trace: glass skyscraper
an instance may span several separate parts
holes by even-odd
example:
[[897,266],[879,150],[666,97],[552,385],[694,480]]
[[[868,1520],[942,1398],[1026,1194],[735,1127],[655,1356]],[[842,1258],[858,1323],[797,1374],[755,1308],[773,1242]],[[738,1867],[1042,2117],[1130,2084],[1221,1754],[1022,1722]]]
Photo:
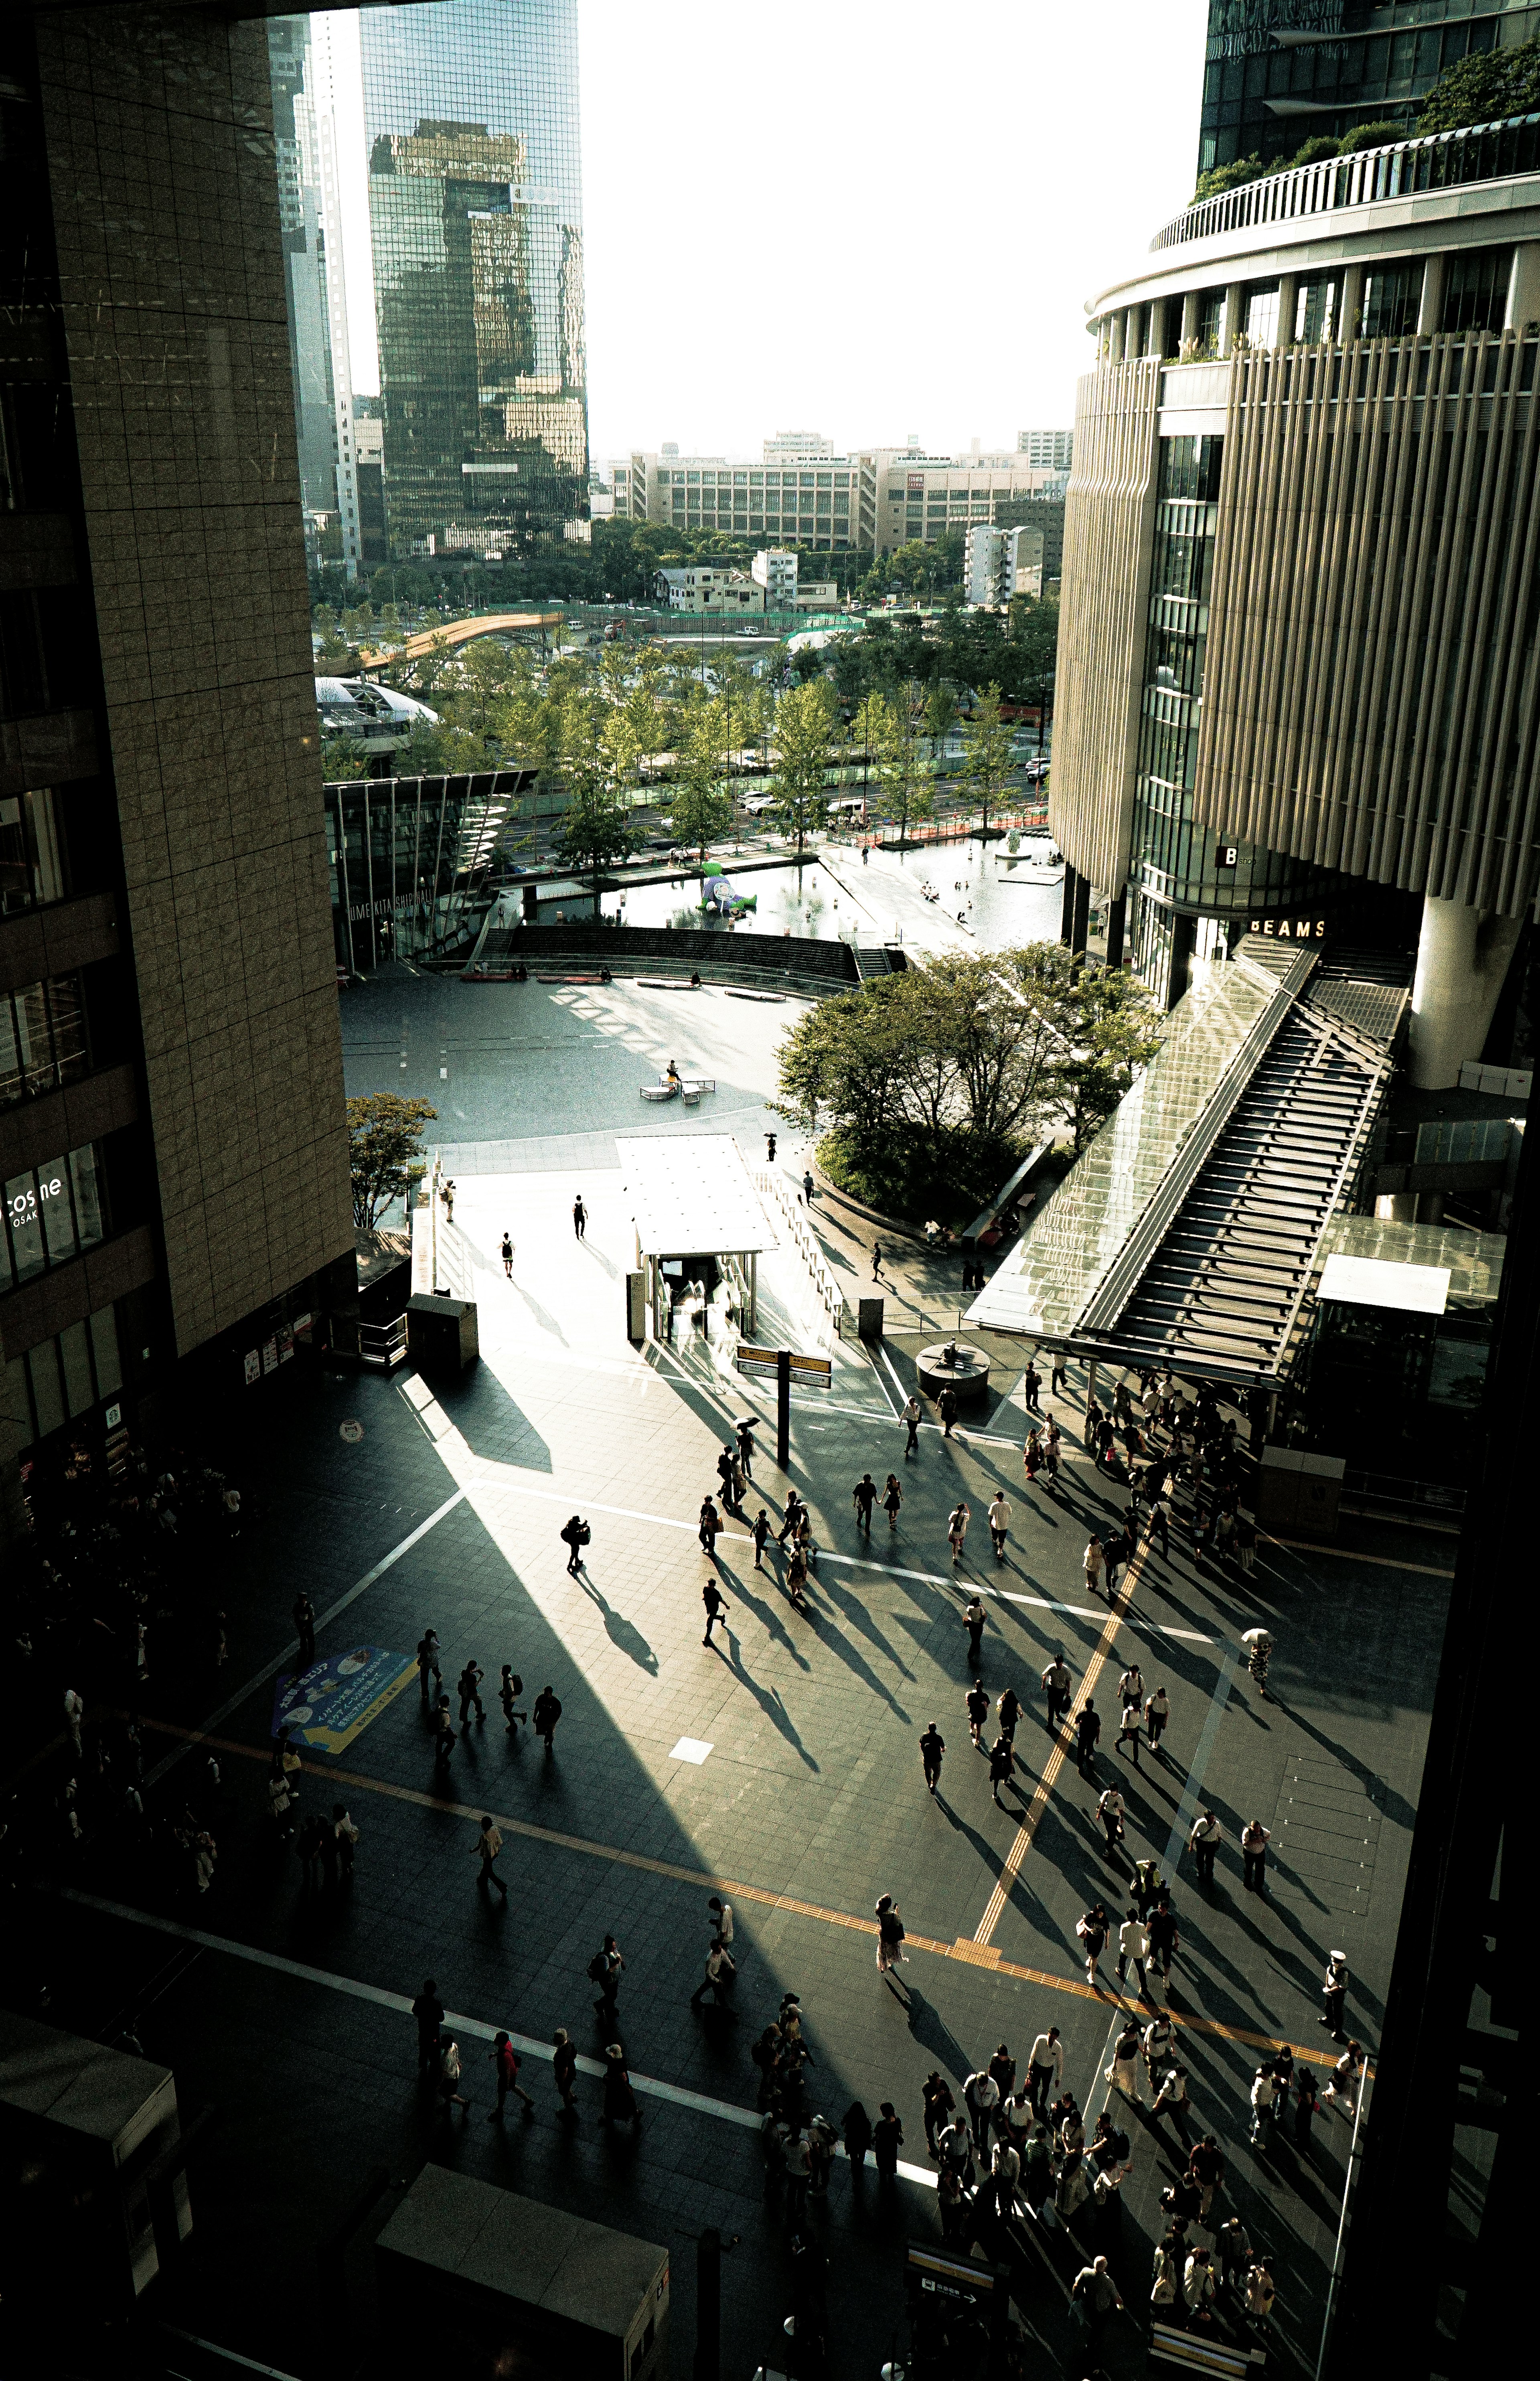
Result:
[[384,427],[384,494],[392,558],[453,554],[502,558],[587,515],[588,455],[576,0],[438,0],[440,5],[366,9],[360,18],[371,232]]

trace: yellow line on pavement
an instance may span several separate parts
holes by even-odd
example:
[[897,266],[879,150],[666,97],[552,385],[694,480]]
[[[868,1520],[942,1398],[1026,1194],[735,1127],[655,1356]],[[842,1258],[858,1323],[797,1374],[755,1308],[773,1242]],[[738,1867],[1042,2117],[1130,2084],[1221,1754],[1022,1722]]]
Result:
[[[1037,1788],[1008,1854],[999,1877],[972,1939],[979,1946],[988,1945],[1004,1913],[1010,1889],[1022,1865],[1068,1755],[1068,1743],[1061,1735],[1056,1740]],[[1082,1703],[1090,1695],[1109,1657],[1141,1570],[1147,1547],[1147,1539],[1137,1549],[1125,1571],[1122,1584],[1096,1646],[1087,1663],[1078,1694],[1071,1702],[1070,1726],[1076,1700]]]

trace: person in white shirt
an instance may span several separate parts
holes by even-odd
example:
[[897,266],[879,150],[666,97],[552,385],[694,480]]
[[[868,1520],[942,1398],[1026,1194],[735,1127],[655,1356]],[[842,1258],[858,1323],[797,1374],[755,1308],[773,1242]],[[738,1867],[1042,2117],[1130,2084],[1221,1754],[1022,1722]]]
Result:
[[1135,1910],[1131,1907],[1120,1927],[1117,1971],[1119,1982],[1125,1981],[1128,1965],[1131,1962],[1137,1973],[1141,1999],[1148,1997],[1145,1965],[1149,1950],[1149,1933]]
[[987,2069],[970,2074],[964,2084],[964,2101],[970,2115],[976,2145],[981,2155],[985,2150],[993,2119],[1000,2103],[999,2084]]
[[730,1948],[734,1938],[735,1925],[731,1904],[715,1895],[708,1899],[708,1910],[715,1933],[724,1946]]
[[1270,1831],[1264,1826],[1259,1819],[1253,1818],[1242,1829],[1241,1841],[1243,1862],[1243,1884],[1246,1888],[1265,1892],[1266,1847],[1270,1839]]
[[1142,1672],[1135,1661],[1123,1673],[1119,1680],[1119,1698],[1123,1704],[1143,1703],[1144,1691]]
[[1169,1702],[1164,1686],[1157,1686],[1146,1700],[1144,1708],[1148,1742],[1152,1752],[1158,1750],[1163,1733],[1169,1718]]
[[1276,2081],[1270,2067],[1263,2066],[1256,2070],[1251,2091],[1252,2120],[1251,2140],[1253,2144],[1265,2146],[1271,2140],[1276,2094]]
[[986,1516],[996,1560],[1004,1562],[1006,1540],[1011,1517],[1011,1507],[1003,1493],[997,1493],[987,1508]]
[[1116,1846],[1122,1838],[1125,1806],[1123,1798],[1115,1785],[1105,1790],[1098,1801],[1097,1814],[1106,1831],[1107,1857],[1116,1859]]
[[1323,2090],[1321,2096],[1323,2103],[1340,2106],[1349,2118],[1356,2115],[1357,2096],[1366,2065],[1360,2045],[1356,2040],[1349,2043],[1347,2049],[1338,2061],[1331,2079]]
[[1103,1550],[1099,1537],[1094,1531],[1085,1547],[1082,1558],[1083,1569],[1088,1592],[1100,1593],[1103,1567]]
[[1213,1885],[1215,1862],[1223,1831],[1216,1814],[1211,1810],[1200,1813],[1191,1831],[1190,1845],[1193,1852],[1199,1884]]
[[1051,2095],[1057,2097],[1062,2078],[1063,2054],[1058,2027],[1055,2026],[1038,2036],[1033,2044],[1027,2069],[1027,2090],[1033,2107],[1040,2118],[1045,2115]]

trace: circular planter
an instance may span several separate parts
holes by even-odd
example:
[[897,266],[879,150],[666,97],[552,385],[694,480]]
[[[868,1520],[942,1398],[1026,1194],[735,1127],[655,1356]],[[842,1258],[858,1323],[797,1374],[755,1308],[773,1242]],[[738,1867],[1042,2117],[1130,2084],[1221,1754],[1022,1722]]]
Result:
[[984,1396],[989,1387],[991,1360],[981,1349],[963,1340],[938,1343],[922,1349],[916,1361],[920,1386],[927,1396],[936,1398],[944,1388],[950,1387],[959,1402]]

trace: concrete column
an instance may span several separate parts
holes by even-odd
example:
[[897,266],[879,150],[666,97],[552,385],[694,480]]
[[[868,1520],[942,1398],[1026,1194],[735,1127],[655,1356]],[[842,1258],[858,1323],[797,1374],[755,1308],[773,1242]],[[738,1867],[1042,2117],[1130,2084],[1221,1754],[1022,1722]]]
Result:
[[1196,917],[1179,912],[1173,919],[1169,977],[1166,1003],[1167,1012],[1174,1008],[1189,988],[1189,975],[1196,937]]
[[1062,885],[1060,941],[1068,946],[1071,940],[1077,888],[1080,882],[1077,872],[1067,862]]
[[1419,1089],[1444,1089],[1456,1085],[1462,1062],[1478,1060],[1520,934],[1522,921],[1482,913],[1460,900],[1446,900],[1425,897],[1412,996],[1410,1039],[1412,1081]]
[[1345,344],[1357,337],[1359,318],[1363,303],[1363,270],[1361,264],[1351,264],[1345,268],[1342,277],[1340,295],[1341,300],[1337,343]]
[[1237,283],[1227,286],[1221,341],[1221,356],[1228,357],[1232,353],[1237,335],[1243,326],[1244,285]]
[[1428,256],[1424,263],[1416,334],[1421,337],[1436,336],[1441,329],[1447,273],[1447,258],[1441,253]]
[[1155,300],[1153,306],[1150,352],[1156,357],[1164,359],[1175,352],[1176,342],[1172,335],[1179,302],[1168,299]]
[[1124,359],[1127,310],[1119,310],[1111,315],[1110,346],[1109,360],[1114,363],[1119,363]]
[[1183,295],[1180,300],[1181,314],[1179,337],[1182,344],[1190,344],[1197,339],[1199,333],[1201,293],[1196,290],[1190,290]]
[[1526,331],[1540,328],[1540,241],[1520,243],[1516,251],[1516,263],[1509,311],[1509,326],[1522,335]]
[[1109,902],[1106,914],[1106,965],[1109,970],[1120,968],[1124,962],[1126,929],[1127,895],[1126,891]]
[[1069,943],[1071,957],[1084,957],[1088,939],[1090,901],[1092,887],[1089,880],[1082,876],[1077,876]]
[[1277,329],[1276,342],[1278,346],[1291,345],[1294,341],[1294,330],[1298,294],[1299,275],[1286,275],[1280,277],[1278,302]]

